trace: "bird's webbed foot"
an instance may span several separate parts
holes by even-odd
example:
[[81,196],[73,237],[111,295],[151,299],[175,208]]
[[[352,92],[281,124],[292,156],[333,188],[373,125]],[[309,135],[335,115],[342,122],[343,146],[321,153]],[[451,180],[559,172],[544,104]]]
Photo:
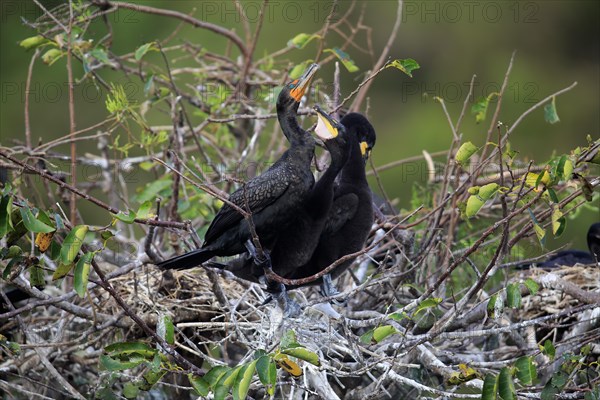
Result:
[[[333,282],[330,274],[327,274],[322,277],[322,282],[320,290],[322,297],[330,297],[338,295],[340,293],[337,289]],[[332,302],[337,305],[342,306],[346,305],[347,300],[341,300],[333,299]]]
[[285,318],[299,316],[302,310],[302,307],[288,296],[287,290],[283,284],[275,282],[269,282],[268,288],[267,290],[271,293],[271,297],[277,301],[283,309],[283,314]]
[[254,261],[255,265],[265,270],[272,271],[272,266],[269,252],[263,249],[262,254],[258,254],[258,252],[251,239],[248,239],[245,244],[246,249],[247,249],[250,256]]

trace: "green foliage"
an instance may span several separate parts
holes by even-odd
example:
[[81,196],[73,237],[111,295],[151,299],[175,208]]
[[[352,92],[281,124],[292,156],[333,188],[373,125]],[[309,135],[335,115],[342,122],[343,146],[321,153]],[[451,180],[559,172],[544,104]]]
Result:
[[299,34],[298,34],[293,38],[288,41],[287,45],[293,47],[291,46],[301,49],[303,48],[314,39],[322,39],[320,35],[315,34],[311,34],[301,33]]
[[496,183],[491,183],[480,187],[478,186],[471,187],[468,192],[471,194],[467,200],[465,211],[466,218],[472,218],[477,214],[487,201],[492,199],[500,188],[500,186]]
[[553,96],[551,102],[545,105],[544,108],[544,117],[545,121],[551,124],[554,124],[560,121],[560,120],[557,113],[556,106],[556,96]]
[[336,47],[335,48],[329,49],[325,49],[324,52],[328,52],[334,54],[342,63],[347,70],[351,73],[359,71],[359,69],[354,62],[347,53],[340,49]]
[[459,165],[464,166],[470,158],[478,149],[472,142],[469,141],[462,144],[458,150],[456,154],[456,160]]
[[390,62],[385,67],[392,67],[398,69],[403,72],[407,75],[412,78],[412,71],[420,68],[420,65],[413,59],[410,58],[406,59],[397,59]]
[[476,123],[479,123],[485,121],[489,104],[491,100],[499,95],[496,91],[488,95],[487,97],[483,97],[479,98],[477,102],[471,107],[471,111],[475,116]]
[[157,46],[156,42],[151,42],[143,45],[139,47],[138,48],[135,52],[134,57],[136,61],[140,61],[148,52],[153,51],[159,51],[159,49]]

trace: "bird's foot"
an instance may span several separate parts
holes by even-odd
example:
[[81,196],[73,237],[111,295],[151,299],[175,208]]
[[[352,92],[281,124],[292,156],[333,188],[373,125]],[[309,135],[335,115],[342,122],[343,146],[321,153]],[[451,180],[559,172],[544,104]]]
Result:
[[296,302],[289,297],[286,290],[285,285],[279,283],[273,282],[270,285],[273,290],[271,290],[272,298],[276,299],[280,305],[283,309],[283,314],[285,318],[291,318],[299,316],[303,308]]
[[257,250],[252,241],[252,240],[248,239],[245,244],[245,246],[254,262],[257,266],[265,270],[272,270],[272,266],[271,262],[270,255],[267,250],[263,250],[260,255]]
[[[335,286],[332,281],[331,275],[327,274],[323,276],[322,281],[321,288],[320,292],[323,297],[332,297],[337,295],[340,293]],[[342,300],[334,299],[331,301],[338,306],[344,306],[348,303],[346,299]]]

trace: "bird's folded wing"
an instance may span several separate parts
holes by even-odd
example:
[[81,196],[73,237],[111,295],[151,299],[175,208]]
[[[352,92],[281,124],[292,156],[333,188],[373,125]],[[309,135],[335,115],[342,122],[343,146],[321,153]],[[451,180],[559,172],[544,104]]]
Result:
[[328,234],[332,234],[340,230],[346,222],[354,218],[358,207],[359,200],[357,195],[353,193],[347,193],[335,199],[329,213],[323,233]]
[[[290,185],[290,180],[275,171],[269,170],[261,175],[253,179],[231,194],[229,199],[232,203],[245,210],[249,209],[254,215],[278,200],[286,192]],[[225,204],[219,211],[213,220],[206,233],[205,238],[205,243],[209,243],[214,240],[243,219],[242,214],[227,204]]]

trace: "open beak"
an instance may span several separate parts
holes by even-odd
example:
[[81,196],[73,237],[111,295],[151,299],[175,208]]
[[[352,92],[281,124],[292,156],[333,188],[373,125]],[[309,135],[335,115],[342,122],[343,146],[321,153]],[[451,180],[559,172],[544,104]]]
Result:
[[302,97],[303,97],[319,67],[319,65],[313,62],[305,71],[301,77],[292,82],[293,87],[290,91],[290,95],[295,101],[300,102]]
[[314,109],[317,113],[318,118],[317,125],[315,129],[315,134],[323,140],[329,140],[337,137],[339,133],[338,128],[338,122],[336,121],[319,106],[315,104]]

